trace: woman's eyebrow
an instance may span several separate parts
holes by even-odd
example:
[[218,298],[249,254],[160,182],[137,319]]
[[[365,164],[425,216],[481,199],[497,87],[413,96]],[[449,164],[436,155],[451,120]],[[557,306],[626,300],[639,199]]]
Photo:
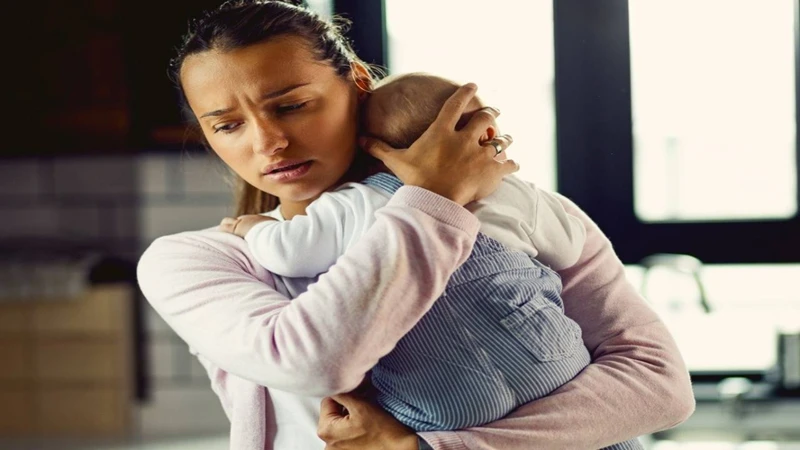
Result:
[[[262,100],[266,100],[276,98],[301,87],[309,85],[311,83],[299,83],[274,91],[267,93],[262,96]],[[225,114],[233,110],[233,108],[228,108],[226,109],[220,109],[205,113],[200,116],[200,119],[208,117],[216,116],[220,116]]]
[[311,83],[299,83],[265,94],[262,98],[262,100],[273,99],[281,96],[291,91],[301,87],[309,85]]
[[200,116],[200,119],[207,118],[205,117],[219,116],[223,115],[231,111],[232,111],[232,107],[227,109],[222,109],[209,112],[204,114]]

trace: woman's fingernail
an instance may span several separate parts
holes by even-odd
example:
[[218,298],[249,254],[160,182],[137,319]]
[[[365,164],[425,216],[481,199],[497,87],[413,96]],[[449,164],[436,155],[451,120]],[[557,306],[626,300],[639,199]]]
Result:
[[472,91],[478,90],[477,89],[477,85],[474,83],[468,83],[464,86],[468,89]]

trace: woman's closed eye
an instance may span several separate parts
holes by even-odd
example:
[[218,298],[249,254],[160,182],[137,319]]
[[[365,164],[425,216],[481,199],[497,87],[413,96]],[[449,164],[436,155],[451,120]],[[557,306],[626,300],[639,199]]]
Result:
[[[279,106],[276,109],[277,114],[287,114],[301,109],[307,106],[310,102],[310,100],[307,101]],[[231,122],[218,125],[213,127],[213,132],[216,133],[221,132],[224,134],[230,134],[237,130],[241,126],[243,122]]]
[[221,132],[225,134],[229,134],[236,130],[241,124],[241,122],[234,122],[222,124],[213,128],[214,133]]
[[295,111],[303,108],[310,102],[308,101],[304,101],[306,102],[302,102],[293,104],[278,106],[277,108],[277,112],[280,113],[287,113]]

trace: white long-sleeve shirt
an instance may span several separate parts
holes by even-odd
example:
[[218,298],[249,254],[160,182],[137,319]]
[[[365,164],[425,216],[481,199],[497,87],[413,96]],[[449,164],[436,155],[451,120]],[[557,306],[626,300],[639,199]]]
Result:
[[[329,269],[343,253],[363,236],[375,220],[375,212],[389,201],[391,194],[379,188],[357,183],[347,183],[336,190],[324,194],[307,208],[305,216],[296,216],[290,221],[281,221],[282,217],[270,214],[280,221],[270,221],[257,224],[244,237],[255,259],[270,272],[286,277],[313,278]],[[556,270],[562,270],[576,263],[584,246],[586,234],[583,224],[577,217],[568,214],[555,196],[513,176],[507,176],[495,192],[483,200],[466,205],[481,222],[480,231],[510,248],[524,252]]]

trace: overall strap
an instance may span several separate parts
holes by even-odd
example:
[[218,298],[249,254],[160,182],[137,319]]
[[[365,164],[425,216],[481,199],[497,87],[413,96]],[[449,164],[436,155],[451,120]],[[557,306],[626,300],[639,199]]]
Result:
[[403,185],[402,181],[392,174],[381,172],[366,178],[360,183],[381,189],[393,195]]

